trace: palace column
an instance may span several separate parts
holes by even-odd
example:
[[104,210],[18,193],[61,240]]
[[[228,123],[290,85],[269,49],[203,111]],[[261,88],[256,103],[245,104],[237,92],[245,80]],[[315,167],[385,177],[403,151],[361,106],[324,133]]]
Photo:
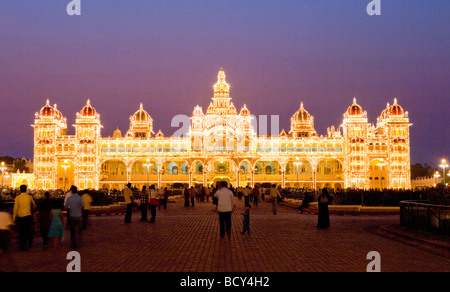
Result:
[[193,183],[193,171],[191,170],[189,170],[189,187],[192,187]]
[[251,177],[251,187],[254,188],[255,187],[254,178],[254,170],[252,170],[250,171]]
[[316,188],[316,177],[317,173],[316,169],[313,169],[313,189],[315,192]]
[[282,188],[285,188],[285,170],[283,170],[282,173]]
[[206,187],[207,185],[207,170],[203,169],[203,173],[202,171],[203,177],[203,186]]
[[128,165],[126,170],[127,178],[127,182],[125,183],[130,183],[131,181],[131,175],[132,169],[132,165]]
[[237,180],[237,185],[235,186],[239,187],[240,185],[240,170],[239,168],[236,172]]
[[161,168],[158,168],[157,172],[158,174],[158,188],[161,188],[162,186],[162,172]]

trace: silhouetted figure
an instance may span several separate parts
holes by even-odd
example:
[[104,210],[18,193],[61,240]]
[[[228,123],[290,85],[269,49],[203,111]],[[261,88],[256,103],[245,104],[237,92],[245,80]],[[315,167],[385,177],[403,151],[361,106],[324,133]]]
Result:
[[332,203],[332,198],[327,189],[325,187],[318,199],[318,207],[319,211],[318,218],[318,223],[317,227],[321,229],[325,229],[330,227],[329,210],[328,206]]

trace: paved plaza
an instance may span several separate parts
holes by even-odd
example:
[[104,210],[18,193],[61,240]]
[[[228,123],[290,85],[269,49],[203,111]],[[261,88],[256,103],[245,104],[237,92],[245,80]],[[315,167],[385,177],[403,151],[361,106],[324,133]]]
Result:
[[[132,272],[136,271],[151,272],[297,272],[346,271],[365,272],[369,262],[366,258],[369,252],[376,251],[381,254],[381,268],[382,272],[418,271],[422,272],[441,271],[450,271],[450,259],[411,244],[380,235],[377,231],[380,225],[389,226],[398,224],[398,215],[374,216],[365,215],[359,216],[331,216],[331,228],[327,230],[316,229],[317,216],[302,214],[292,208],[280,206],[278,215],[272,215],[270,204],[265,202],[251,209],[251,236],[241,235],[244,205],[243,201],[237,201],[237,207],[233,213],[233,227],[231,241],[220,239],[218,216],[214,206],[210,203],[196,203],[195,207],[184,208],[182,200],[168,205],[168,209],[158,211],[156,223],[139,223],[140,215],[138,211],[133,214],[133,224],[123,224],[123,216],[114,216],[90,217],[90,228],[84,232],[82,245],[78,250],[81,256],[81,272]],[[42,251],[40,238],[35,239],[34,246],[29,252],[18,252],[17,243],[12,244],[10,252],[0,257],[0,271],[24,271],[65,272],[69,261],[65,258],[70,250],[70,240],[68,232],[59,251],[50,250]]]

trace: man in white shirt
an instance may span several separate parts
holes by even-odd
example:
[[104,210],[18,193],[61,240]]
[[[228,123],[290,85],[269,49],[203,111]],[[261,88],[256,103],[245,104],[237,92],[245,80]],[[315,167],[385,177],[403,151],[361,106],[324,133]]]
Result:
[[217,209],[219,214],[220,226],[220,238],[224,238],[226,233],[230,241],[231,239],[231,215],[233,210],[234,204],[234,197],[233,192],[226,187],[228,186],[226,182],[222,182],[219,190],[215,193],[214,197],[218,200]]

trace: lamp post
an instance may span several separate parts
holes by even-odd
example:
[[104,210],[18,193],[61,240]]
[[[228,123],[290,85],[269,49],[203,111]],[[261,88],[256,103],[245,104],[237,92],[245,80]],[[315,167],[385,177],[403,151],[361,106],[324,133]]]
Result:
[[70,168],[70,165],[68,165],[68,160],[65,160],[63,165],[60,166],[63,168],[64,168],[64,193],[66,192],[66,188],[67,172],[67,168]]
[[446,178],[445,169],[448,168],[449,165],[447,164],[445,159],[442,159],[441,164],[442,165],[438,165],[443,169],[443,182],[445,188],[446,185]]
[[435,174],[434,174],[436,185],[436,187],[438,183],[438,179],[440,178],[440,175],[438,171],[437,170]]
[[150,167],[153,165],[150,163],[150,159],[145,160],[148,162],[144,164],[144,167],[147,167],[147,181],[148,187],[150,187],[149,178]]
[[299,185],[299,167],[304,163],[300,162],[294,162],[295,167],[296,165],[297,173],[297,187],[300,188]]
[[381,192],[383,190],[382,185],[383,187],[382,183],[382,179],[383,179],[382,175],[383,167],[384,166],[386,165],[382,159],[382,162],[377,164],[380,168],[380,190]]
[[5,162],[1,162],[0,166],[1,164],[0,169],[2,174],[2,178],[1,193],[2,191],[1,195],[3,195],[3,191],[4,183],[3,178],[4,180],[4,171],[8,168],[5,166]]

